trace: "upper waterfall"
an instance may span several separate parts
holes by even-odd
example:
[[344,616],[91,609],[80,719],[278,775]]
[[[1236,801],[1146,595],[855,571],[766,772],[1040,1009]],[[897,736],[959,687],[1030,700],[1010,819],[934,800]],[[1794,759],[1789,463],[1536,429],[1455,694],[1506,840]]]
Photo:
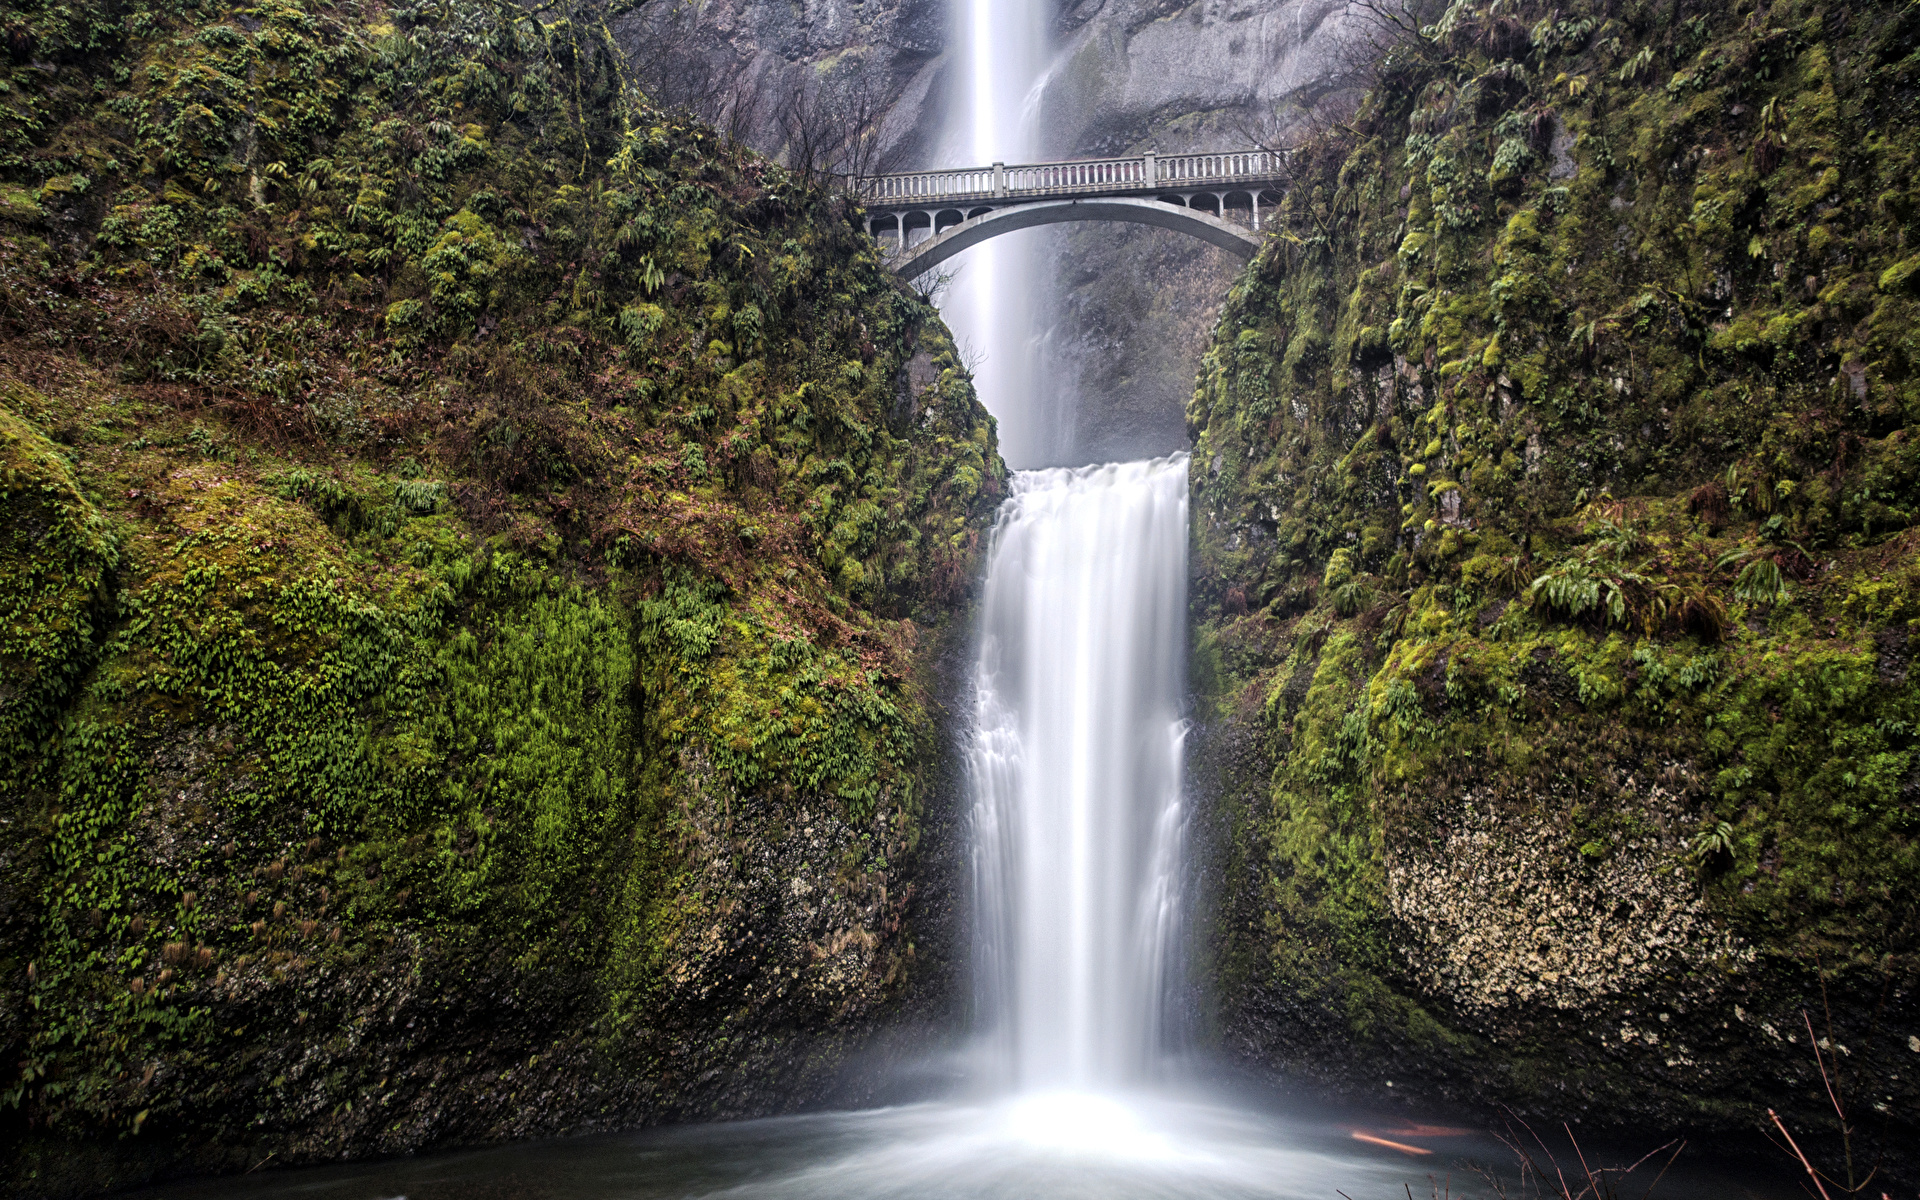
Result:
[[[1032,302],[1039,283],[1032,239],[1040,235],[1029,232],[971,250],[958,266],[943,313],[975,361],[979,394],[999,423],[1000,448],[1009,465],[1017,467],[1043,466],[1060,441],[1056,427],[1065,419],[1057,404],[1042,403],[1039,345],[1040,314]],[[1024,0],[958,0],[954,15],[958,45],[965,68],[960,77],[964,91],[953,104],[945,138],[949,160],[981,163],[1026,161],[1038,155],[1037,92],[1051,55],[1047,6]]]

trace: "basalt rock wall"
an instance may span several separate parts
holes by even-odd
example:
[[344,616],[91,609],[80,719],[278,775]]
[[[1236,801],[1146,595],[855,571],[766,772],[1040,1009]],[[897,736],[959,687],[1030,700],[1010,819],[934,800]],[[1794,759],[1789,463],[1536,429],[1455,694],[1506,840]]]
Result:
[[16,5],[0,96],[0,1053],[0,1149],[7,1191],[36,1196],[98,1193],[183,1169],[238,1170],[698,1117],[739,1116],[877,1095],[903,1037],[921,1052],[955,1026],[957,777],[948,709],[979,540],[1002,484],[992,428],[935,312],[890,279],[844,204],[711,130],[635,99],[609,12],[585,3],[542,15],[482,1],[434,8],[133,1],[90,8]]
[[655,0],[615,19],[609,27],[631,58],[635,81],[659,104],[693,110],[766,153],[791,162],[808,125],[843,129],[849,104],[877,122],[869,170],[913,169],[933,165],[955,83],[948,47],[953,16],[946,0],[806,0],[802,3],[735,0],[694,4],[683,0]]
[[1220,851],[1212,975],[1221,1044],[1259,1070],[1464,1109],[1505,1104],[1523,1116],[1650,1129],[1760,1130],[1774,1108],[1824,1169],[1848,1176],[1828,1081],[1848,1109],[1856,1180],[1881,1153],[1894,1180],[1913,1177],[1920,1056],[1916,835],[1920,835],[1920,680],[1909,668],[1920,617],[1920,358],[1915,247],[1916,15],[1910,5],[1449,7],[1394,46],[1355,119],[1310,141],[1276,237],[1234,285],[1191,398],[1199,776]]

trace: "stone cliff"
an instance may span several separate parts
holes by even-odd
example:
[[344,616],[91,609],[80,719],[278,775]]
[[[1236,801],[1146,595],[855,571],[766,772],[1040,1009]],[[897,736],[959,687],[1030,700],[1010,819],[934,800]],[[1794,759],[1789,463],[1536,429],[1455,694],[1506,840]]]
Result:
[[614,20],[610,27],[651,99],[668,107],[683,106],[726,127],[770,155],[790,155],[796,101],[803,107],[853,99],[882,115],[876,169],[911,169],[932,163],[954,80],[947,50],[950,16],[946,0],[805,0],[800,4],[767,0],[726,0],[696,4],[680,0],[654,0]]
[[530,16],[489,0],[437,8],[133,0],[92,8],[15,6],[0,95],[0,1074],[0,1142],[9,1190],[33,1196],[95,1192],[179,1168],[241,1169],[690,1117],[762,1113],[866,1086],[841,1071],[853,1051],[885,1052],[887,1030],[950,1027],[955,779],[942,698],[958,693],[948,663],[1002,475],[992,429],[934,311],[890,280],[840,198],[635,95],[606,10],[586,2]]
[[1845,1150],[1822,1071],[1848,1105],[1856,1173],[1883,1151],[1896,1177],[1913,1174],[1919,1075],[1920,681],[1909,668],[1920,611],[1920,292],[1914,239],[1918,11],[1906,4],[1475,6],[1462,0],[1395,40],[1358,115],[1312,141],[1274,238],[1233,289],[1193,394],[1196,675],[1205,713],[1198,757],[1224,891],[1213,917],[1221,1039],[1247,1062],[1360,1090],[1637,1127],[1758,1129],[1774,1107],[1840,1178]]

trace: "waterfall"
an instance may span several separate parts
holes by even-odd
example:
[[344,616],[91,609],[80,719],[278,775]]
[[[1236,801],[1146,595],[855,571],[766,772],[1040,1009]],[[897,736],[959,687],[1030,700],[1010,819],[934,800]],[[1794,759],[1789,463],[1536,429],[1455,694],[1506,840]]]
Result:
[[1183,831],[1181,771],[1188,458],[1179,455],[1145,462],[1018,472],[991,536],[975,682],[975,728],[970,750],[979,1000],[1006,1080],[1023,1089],[1111,1087],[1140,1081],[1150,1069],[1162,1040],[1164,1000],[1175,971]]
[[[964,253],[955,263],[954,282],[941,310],[976,366],[977,390],[999,423],[999,444],[1006,461],[1017,468],[1057,461],[1063,413],[1057,403],[1047,403],[1040,380],[1040,314],[1031,299],[1040,284],[1037,269],[1042,232],[1028,231],[998,238]],[[963,88],[946,131],[946,161],[971,165],[1031,161],[1038,157],[1036,89],[1045,71],[1049,52],[1049,6],[1029,0],[955,0]]]

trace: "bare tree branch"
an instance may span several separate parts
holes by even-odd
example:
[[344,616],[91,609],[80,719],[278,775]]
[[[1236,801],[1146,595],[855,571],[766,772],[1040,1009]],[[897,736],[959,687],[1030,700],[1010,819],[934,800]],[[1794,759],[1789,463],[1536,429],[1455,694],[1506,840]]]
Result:
[[822,79],[809,74],[780,97],[775,118],[782,140],[779,155],[784,164],[810,182],[826,183],[833,179],[848,187],[857,179],[888,170],[893,156],[886,144],[884,123],[888,113],[889,90],[879,73],[863,66],[838,77]]

